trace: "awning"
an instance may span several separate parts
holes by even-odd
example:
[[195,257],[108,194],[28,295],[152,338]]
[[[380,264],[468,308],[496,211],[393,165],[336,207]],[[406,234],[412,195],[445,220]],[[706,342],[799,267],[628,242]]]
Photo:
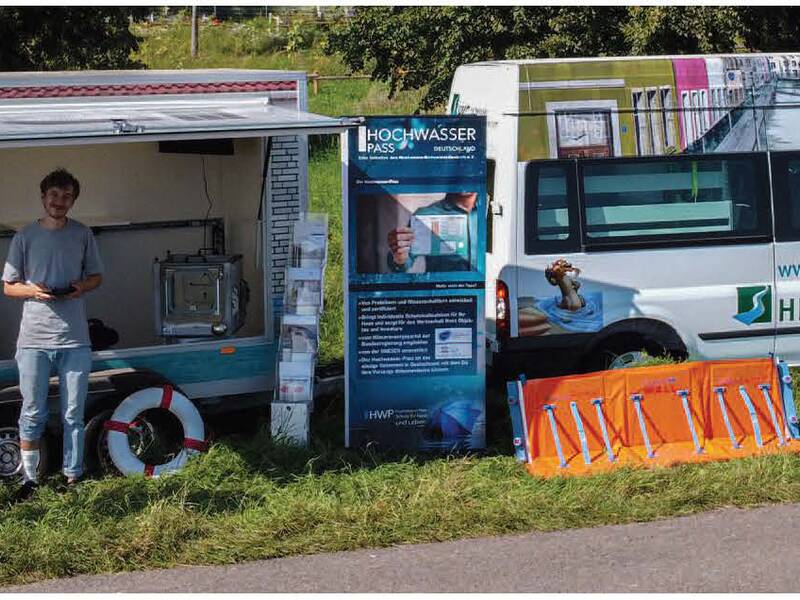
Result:
[[258,97],[233,94],[215,94],[197,98],[129,98],[41,100],[14,101],[0,103],[0,147],[14,147],[131,142],[165,140],[199,139],[330,133],[337,133],[355,125],[352,119],[328,117],[273,104],[262,96]]

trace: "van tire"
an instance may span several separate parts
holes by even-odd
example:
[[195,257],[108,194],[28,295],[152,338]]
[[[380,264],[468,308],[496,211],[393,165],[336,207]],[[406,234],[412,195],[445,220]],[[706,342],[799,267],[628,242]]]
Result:
[[653,357],[662,357],[671,355],[663,344],[653,339],[646,338],[636,335],[628,335],[622,334],[611,338],[602,342],[589,354],[584,359],[581,371],[586,372],[604,371],[613,368],[622,368],[618,366],[612,364],[628,353],[644,352]]

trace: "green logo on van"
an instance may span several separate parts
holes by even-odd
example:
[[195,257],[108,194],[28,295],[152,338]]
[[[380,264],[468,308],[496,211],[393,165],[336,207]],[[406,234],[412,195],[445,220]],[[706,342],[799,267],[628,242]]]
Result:
[[772,300],[771,285],[765,285],[763,286],[755,286],[741,287],[737,288],[738,312],[733,318],[747,325],[758,323],[767,323],[771,322],[772,316]]

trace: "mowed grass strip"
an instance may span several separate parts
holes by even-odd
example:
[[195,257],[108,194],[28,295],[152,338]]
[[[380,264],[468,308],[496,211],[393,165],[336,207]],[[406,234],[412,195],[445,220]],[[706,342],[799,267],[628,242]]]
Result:
[[426,461],[405,457],[385,461],[379,457],[333,450],[323,454],[273,444],[265,432],[246,442],[219,442],[180,473],[157,480],[137,478],[109,478],[84,484],[78,491],[60,494],[45,486],[30,503],[10,504],[10,488],[0,487],[0,584],[20,583],[79,574],[133,570],[191,564],[224,564],[247,560],[359,548],[651,520],[727,506],[752,506],[767,503],[800,501],[800,457],[792,455],[750,458],[722,463],[695,464],[657,470],[629,469],[591,477],[542,479],[532,478],[511,456],[433,458]]

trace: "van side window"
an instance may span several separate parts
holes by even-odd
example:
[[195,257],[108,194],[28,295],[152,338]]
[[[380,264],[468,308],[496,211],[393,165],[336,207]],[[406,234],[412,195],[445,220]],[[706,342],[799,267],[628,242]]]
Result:
[[800,152],[773,152],[771,156],[773,189],[774,195],[775,232],[777,241],[800,241]]
[[556,251],[566,252],[579,250],[580,244],[577,222],[577,196],[575,182],[575,163],[571,161],[552,161],[548,162],[529,163],[526,171],[525,226],[526,230],[525,249],[527,254],[538,254]]
[[492,253],[493,245],[493,207],[495,184],[495,160],[487,160],[486,164],[487,182],[487,207],[486,224],[487,228],[486,237],[486,253]]
[[769,196],[765,154],[666,157],[654,159],[620,159],[584,162],[579,166],[585,234],[587,247],[607,245],[645,245],[661,242],[693,242],[706,240],[737,239],[769,236],[771,229],[768,201]]

